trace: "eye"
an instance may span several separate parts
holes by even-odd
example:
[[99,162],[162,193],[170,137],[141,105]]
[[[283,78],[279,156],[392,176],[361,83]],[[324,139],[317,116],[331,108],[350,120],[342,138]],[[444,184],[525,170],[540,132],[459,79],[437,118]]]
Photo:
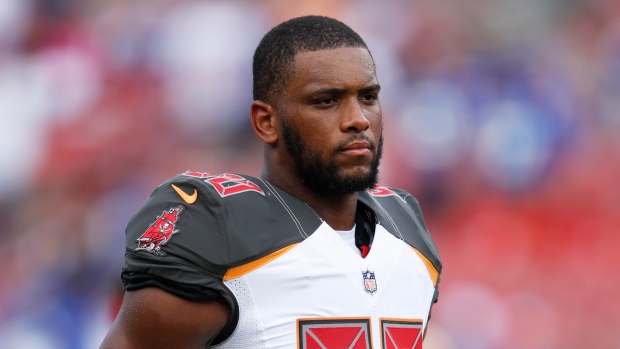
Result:
[[320,100],[316,102],[316,104],[323,105],[329,105],[337,102],[338,101],[334,98],[330,97],[329,98],[325,98]]
[[378,99],[378,95],[376,94],[365,94],[360,97],[360,100],[367,101],[374,101]]

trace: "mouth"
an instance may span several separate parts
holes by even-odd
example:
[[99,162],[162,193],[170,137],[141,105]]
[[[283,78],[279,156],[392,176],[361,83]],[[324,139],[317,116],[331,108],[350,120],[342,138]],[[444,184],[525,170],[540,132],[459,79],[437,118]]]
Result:
[[345,154],[353,156],[363,156],[369,154],[371,151],[371,144],[367,141],[355,141],[348,143],[343,147],[342,147],[340,151]]

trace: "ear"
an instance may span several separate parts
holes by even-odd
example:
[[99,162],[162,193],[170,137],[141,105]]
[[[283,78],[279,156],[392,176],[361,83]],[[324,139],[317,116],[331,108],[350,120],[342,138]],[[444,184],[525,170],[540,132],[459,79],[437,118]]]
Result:
[[279,138],[278,133],[277,119],[276,110],[269,104],[259,100],[255,100],[251,105],[250,110],[250,119],[255,133],[260,140],[266,144],[275,144]]

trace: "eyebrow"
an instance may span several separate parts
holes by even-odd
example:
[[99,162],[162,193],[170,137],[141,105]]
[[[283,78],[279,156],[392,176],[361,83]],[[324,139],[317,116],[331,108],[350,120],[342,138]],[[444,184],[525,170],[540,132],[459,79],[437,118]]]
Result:
[[357,91],[362,94],[373,92],[378,92],[381,88],[382,87],[378,84],[374,84],[362,88]]
[[[346,89],[342,88],[322,88],[324,89],[319,89],[311,93],[312,96],[323,95],[337,95],[342,94],[346,92]],[[363,87],[358,90],[358,93],[363,94],[369,93],[372,92],[378,92],[381,88],[379,84],[374,84],[367,86]]]

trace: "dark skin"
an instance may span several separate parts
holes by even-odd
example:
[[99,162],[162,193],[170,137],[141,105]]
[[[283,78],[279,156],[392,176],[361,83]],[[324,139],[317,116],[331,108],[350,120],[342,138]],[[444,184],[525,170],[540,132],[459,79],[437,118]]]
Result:
[[143,288],[138,290],[125,292],[122,306],[116,320],[99,348],[121,348],[136,349],[159,348],[199,348],[204,349],[206,344],[210,342],[224,326],[230,314],[229,306],[223,301],[189,301],[173,295],[157,288]]
[[[337,48],[339,49],[297,53],[294,64],[295,74],[276,105],[257,100],[251,105],[250,114],[255,133],[265,145],[265,161],[261,177],[305,202],[335,230],[347,230],[353,227],[358,193],[331,196],[316,192],[303,185],[303,179],[295,169],[294,161],[286,151],[281,141],[281,125],[279,119],[285,117],[312,149],[321,151],[324,160],[332,160],[338,164],[342,175],[362,177],[370,171],[371,160],[377,155],[377,147],[382,127],[382,118],[378,95],[380,88],[376,76],[374,63],[366,48]],[[362,135],[366,136],[370,142],[358,141],[347,141]],[[336,146],[345,142],[341,148]]]
[[[374,63],[368,51],[363,48],[337,48],[337,49],[298,53],[293,63],[294,75],[277,101],[270,103],[263,101],[254,101],[250,108],[250,119],[256,135],[264,144],[264,165],[261,177],[305,202],[335,230],[348,230],[354,226],[358,194],[340,195],[328,195],[317,193],[303,184],[303,179],[296,170],[295,163],[283,145],[280,118],[286,117],[289,124],[298,132],[309,147],[320,152],[323,160],[336,162],[343,176],[364,176],[369,172],[372,160],[377,154],[377,146],[382,128],[382,118],[378,95],[380,88],[376,76]],[[222,330],[230,315],[229,306],[223,301],[192,301],[183,299],[156,288],[145,288],[126,292],[120,312],[100,348],[126,348],[131,349],[154,348],[204,348]]]

